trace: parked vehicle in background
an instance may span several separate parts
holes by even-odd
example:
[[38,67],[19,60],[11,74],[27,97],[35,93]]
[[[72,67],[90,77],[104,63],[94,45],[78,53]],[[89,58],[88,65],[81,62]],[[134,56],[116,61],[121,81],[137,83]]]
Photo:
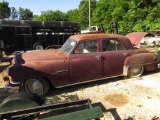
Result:
[[81,34],[92,34],[101,33],[105,33],[105,31],[102,24],[100,22],[99,26],[90,26],[85,30],[81,30]]
[[80,23],[75,22],[63,21],[41,21],[21,20],[0,20],[0,38],[1,42],[3,42],[4,53],[7,55],[9,55],[16,51],[24,51],[33,50],[51,48],[49,47],[57,48],[61,47],[66,40],[67,39],[68,39],[70,35],[77,34],[81,33],[80,32]]
[[[92,34],[101,33],[105,33],[105,31],[103,26],[100,22],[98,26],[90,26],[85,30],[81,30],[81,34]],[[111,33],[118,34],[118,22],[114,20],[112,21],[111,22]]]
[[160,37],[158,37],[154,36],[154,34],[146,32],[133,32],[126,35],[126,36],[129,40],[130,38],[131,43],[136,47],[156,47],[160,45]]
[[21,88],[24,88],[26,91],[38,94],[38,95],[43,96],[47,94],[48,90],[52,87],[58,88],[72,85],[104,79],[121,76],[137,77],[142,75],[144,71],[148,71],[155,70],[159,68],[159,57],[156,53],[152,53],[145,49],[135,49],[128,38],[124,36],[116,34],[81,34],[79,35],[74,35],[68,38],[64,45],[59,49],[51,49],[47,50],[35,51],[30,52],[16,55],[7,71],[9,76],[9,84],[5,86],[10,92],[17,91]]
[[155,35],[155,37],[160,37],[160,30],[152,30],[149,32]]
[[90,26],[85,30],[81,30],[81,34],[93,32],[95,32],[95,33],[99,32],[99,30],[97,26]]

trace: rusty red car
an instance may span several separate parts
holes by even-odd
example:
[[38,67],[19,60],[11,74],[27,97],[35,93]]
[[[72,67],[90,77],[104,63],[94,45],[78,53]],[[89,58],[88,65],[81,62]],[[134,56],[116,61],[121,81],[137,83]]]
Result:
[[59,49],[38,50],[16,55],[13,59],[10,67],[8,67],[8,71],[9,81],[6,87],[10,92],[21,90],[19,89],[23,87],[26,91],[38,94],[38,95],[42,96],[46,95],[51,87],[58,88],[87,82],[96,81],[109,78],[121,76],[137,77],[142,75],[144,71],[148,71],[155,70],[159,68],[159,57],[157,54],[149,52],[148,50],[140,48],[141,49],[134,48],[128,38],[124,36],[116,34],[81,34],[77,35],[74,35],[68,38],[64,45]]

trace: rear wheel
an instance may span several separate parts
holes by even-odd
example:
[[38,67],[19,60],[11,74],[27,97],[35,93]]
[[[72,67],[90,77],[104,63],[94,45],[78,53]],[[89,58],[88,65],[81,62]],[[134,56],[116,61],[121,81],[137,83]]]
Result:
[[49,84],[47,80],[43,78],[32,78],[34,79],[29,79],[26,81],[24,87],[25,85],[25,89],[27,92],[31,92],[36,94],[40,96],[42,96],[46,95],[49,90]]
[[133,66],[129,68],[128,72],[128,76],[131,77],[138,77],[142,75],[144,71],[144,67],[141,65],[137,65],[139,66]]
[[33,45],[33,50],[43,50],[44,49],[42,43],[38,42]]

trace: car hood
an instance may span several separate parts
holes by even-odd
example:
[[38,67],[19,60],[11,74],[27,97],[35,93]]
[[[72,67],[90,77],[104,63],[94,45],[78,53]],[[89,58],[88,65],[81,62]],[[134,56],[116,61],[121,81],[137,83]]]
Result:
[[26,53],[16,55],[12,62],[15,63],[23,63],[31,61],[38,61],[36,62],[40,61],[55,60],[59,60],[66,59],[68,55],[64,52],[59,49],[49,49],[47,50],[35,50],[30,52],[26,52]]

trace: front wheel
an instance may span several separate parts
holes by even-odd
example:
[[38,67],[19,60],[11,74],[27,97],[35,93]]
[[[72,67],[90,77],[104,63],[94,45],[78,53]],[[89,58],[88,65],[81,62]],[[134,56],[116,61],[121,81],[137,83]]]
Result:
[[26,81],[24,87],[25,85],[25,89],[27,92],[31,92],[36,94],[40,96],[45,96],[49,90],[49,84],[47,80],[43,78],[32,78],[34,79],[29,79]]
[[139,66],[133,66],[128,69],[128,76],[131,77],[138,77],[142,75],[144,71],[144,67],[141,65],[137,65]]

